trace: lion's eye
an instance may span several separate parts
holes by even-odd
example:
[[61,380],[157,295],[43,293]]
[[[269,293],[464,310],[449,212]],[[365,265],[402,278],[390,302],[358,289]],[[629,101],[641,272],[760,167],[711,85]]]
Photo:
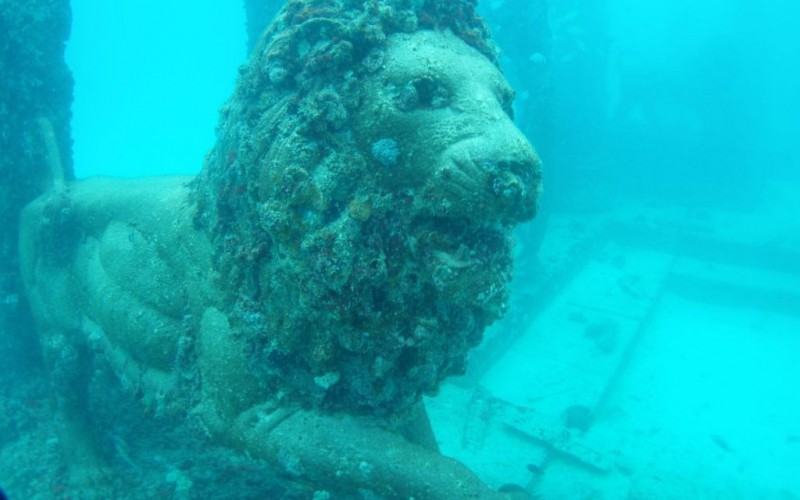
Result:
[[497,95],[498,100],[504,112],[513,120],[514,118],[513,102],[515,96],[514,91],[508,88],[498,90]]
[[408,111],[416,109],[438,109],[448,106],[450,102],[451,93],[445,84],[439,80],[428,76],[412,80],[402,87],[400,92],[398,106],[401,110]]

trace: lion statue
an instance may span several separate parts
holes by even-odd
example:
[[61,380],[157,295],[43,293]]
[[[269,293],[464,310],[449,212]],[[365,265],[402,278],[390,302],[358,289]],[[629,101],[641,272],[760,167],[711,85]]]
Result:
[[[120,386],[154,415],[194,418],[211,439],[271,461],[314,489],[350,493],[367,489],[380,497],[481,498],[495,494],[461,464],[438,454],[421,403],[422,393],[433,394],[446,376],[463,373],[468,350],[480,341],[484,329],[505,311],[512,266],[511,228],[534,216],[540,187],[540,161],[512,121],[512,91],[498,67],[495,51],[471,0],[290,0],[263,34],[228,103],[222,108],[216,144],[197,178],[170,177],[128,180],[94,178],[57,186],[27,207],[22,216],[21,253],[22,271],[66,422],[85,430],[92,383],[97,363],[109,366]],[[77,454],[92,455],[89,430],[85,440],[72,437]]]

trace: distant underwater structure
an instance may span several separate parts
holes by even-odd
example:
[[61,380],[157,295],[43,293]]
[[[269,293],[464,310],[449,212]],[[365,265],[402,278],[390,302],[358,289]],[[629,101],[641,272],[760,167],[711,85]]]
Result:
[[[217,141],[199,177],[130,180],[92,179],[56,187],[28,207],[22,217],[22,270],[66,420],[79,429],[91,415],[86,402],[103,402],[91,388],[108,385],[92,379],[114,373],[120,393],[129,392],[156,416],[192,416],[213,439],[272,461],[300,483],[343,493],[366,489],[387,497],[458,498],[492,494],[466,468],[437,454],[420,402],[423,392],[433,393],[446,376],[463,372],[468,351],[506,307],[512,264],[511,228],[535,215],[541,175],[539,158],[511,121],[513,93],[499,70],[487,33],[470,0],[290,0],[265,32],[221,116]],[[92,447],[79,435],[69,441],[88,456]]]

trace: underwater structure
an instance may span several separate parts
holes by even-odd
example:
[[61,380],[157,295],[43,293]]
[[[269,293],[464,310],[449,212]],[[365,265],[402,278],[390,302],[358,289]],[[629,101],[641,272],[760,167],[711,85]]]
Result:
[[70,32],[71,14],[68,0],[34,0],[23,2],[1,0],[0,5],[0,30],[2,38],[0,47],[0,184],[0,357],[6,357],[9,371],[28,365],[35,340],[30,334],[32,324],[19,272],[18,250],[19,214],[24,206],[50,187],[53,164],[61,176],[72,177],[70,120],[73,88],[72,76],[64,61],[65,44]]
[[125,180],[99,178],[58,184],[24,210],[21,225],[20,264],[68,432],[62,438],[78,462],[102,463],[90,421],[108,393],[109,387],[146,407],[156,429],[159,420],[191,420],[206,438],[266,460],[307,490],[345,495],[367,490],[380,497],[487,498],[496,495],[460,463],[439,455],[420,398],[433,393],[444,378],[464,371],[467,353],[505,309],[512,270],[512,227],[535,216],[541,176],[539,157],[511,121],[513,92],[497,66],[496,52],[471,0],[291,0],[284,6],[260,40],[220,118],[217,142],[199,176]]

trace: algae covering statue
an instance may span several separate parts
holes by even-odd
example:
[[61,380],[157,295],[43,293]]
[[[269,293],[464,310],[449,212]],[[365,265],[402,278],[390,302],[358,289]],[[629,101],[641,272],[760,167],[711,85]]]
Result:
[[[193,419],[211,439],[271,462],[298,485],[347,497],[367,493],[386,498],[482,498],[496,495],[461,464],[438,454],[420,400],[447,376],[463,372],[467,352],[505,308],[512,263],[510,229],[534,216],[540,185],[540,160],[511,121],[512,92],[501,73],[485,29],[470,0],[291,0],[262,37],[221,116],[217,141],[199,177],[130,180],[92,179],[58,186],[24,210],[22,236],[23,272],[41,332],[45,353],[61,391],[60,403],[67,422],[81,429],[91,417],[86,401],[99,365],[106,366],[126,391],[158,419]],[[74,446],[92,454],[89,434]]]

